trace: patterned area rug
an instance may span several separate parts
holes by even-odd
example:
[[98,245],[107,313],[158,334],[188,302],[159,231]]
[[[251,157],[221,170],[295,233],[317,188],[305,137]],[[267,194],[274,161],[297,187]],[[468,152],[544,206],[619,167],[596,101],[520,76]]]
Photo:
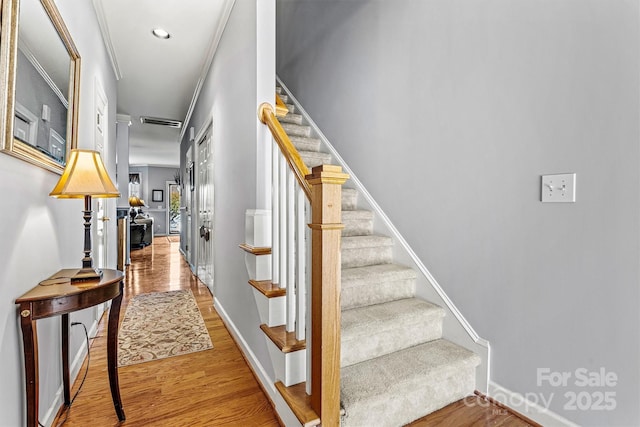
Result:
[[142,294],[134,297],[127,306],[126,312],[119,331],[118,366],[125,366],[209,349],[213,348],[211,340],[191,290],[181,290],[177,291]]

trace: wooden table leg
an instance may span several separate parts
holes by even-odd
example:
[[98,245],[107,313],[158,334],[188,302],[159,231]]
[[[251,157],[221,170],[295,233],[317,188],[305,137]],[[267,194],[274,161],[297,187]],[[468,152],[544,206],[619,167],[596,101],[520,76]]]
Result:
[[126,418],[122,406],[119,388],[118,375],[118,365],[117,355],[118,337],[119,319],[120,307],[123,296],[123,282],[120,282],[120,292],[118,296],[112,300],[109,316],[107,344],[107,351],[108,373],[112,398],[117,416],[120,421],[124,421]]
[[27,427],[38,427],[38,401],[39,397],[38,388],[38,350],[36,322],[32,319],[30,303],[24,303],[20,305],[21,326],[23,339],[25,372]]
[[69,360],[69,331],[70,325],[69,314],[63,314],[61,317],[62,347],[62,372],[63,380],[64,402],[65,406],[70,406],[71,402],[70,393],[70,383]]

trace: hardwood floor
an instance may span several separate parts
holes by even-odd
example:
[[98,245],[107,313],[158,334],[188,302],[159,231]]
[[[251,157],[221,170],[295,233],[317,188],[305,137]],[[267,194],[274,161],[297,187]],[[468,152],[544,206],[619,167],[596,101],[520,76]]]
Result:
[[[132,251],[132,263],[128,268],[121,314],[121,320],[129,302],[136,294],[186,289],[192,290],[214,345],[214,349],[119,368],[120,387],[126,421],[119,423],[112,404],[106,367],[106,333],[102,324],[91,345],[91,360],[87,379],[70,411],[61,414],[52,425],[56,426],[67,417],[64,425],[69,427],[134,426],[192,427],[203,426],[279,426],[278,418],[236,345],[213,307],[211,294],[208,289],[194,278],[178,250],[179,243],[162,237],[156,238],[152,246]],[[539,426],[534,422],[518,416],[507,409],[476,396],[450,405],[410,424],[408,427],[460,427],[505,426],[514,427]],[[76,392],[85,369],[84,364],[72,391],[72,396]]]
[[482,427],[488,426],[495,427],[542,427],[542,426],[500,404],[491,401],[481,396],[470,396],[462,400],[453,403],[443,408],[409,424],[405,427]]
[[[153,245],[131,253],[132,263],[128,268],[121,314],[122,318],[130,299],[141,293],[191,289],[195,297],[214,345],[214,349],[119,368],[120,387],[126,421],[119,423],[112,404],[106,368],[106,332],[102,326],[91,346],[91,361],[86,382],[68,414],[65,426],[209,426],[279,426],[276,415],[238,348],[213,307],[211,295],[206,287],[195,279],[178,251],[178,243],[171,243],[167,238],[156,238]],[[84,371],[84,365],[72,392],[73,396]],[[64,412],[53,425],[66,418]]]

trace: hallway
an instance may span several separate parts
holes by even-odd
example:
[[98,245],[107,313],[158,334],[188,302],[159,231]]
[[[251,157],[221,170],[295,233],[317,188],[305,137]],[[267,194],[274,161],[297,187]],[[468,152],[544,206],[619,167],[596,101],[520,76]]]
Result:
[[[159,235],[152,245],[131,253],[131,264],[128,268],[120,319],[122,320],[129,301],[138,294],[186,289],[192,290],[209,332],[214,349],[119,368],[120,391],[127,420],[119,424],[112,404],[106,368],[106,336],[103,321],[96,337],[92,340],[90,368],[85,384],[70,410],[65,426],[214,426],[278,426],[277,418],[268,400],[263,393],[238,348],[213,307],[211,294],[207,288],[195,279],[179,251],[179,244]],[[84,364],[72,391],[72,396],[76,392],[85,370]],[[63,413],[52,425],[57,425],[66,417]],[[75,327],[72,333],[80,333]]]

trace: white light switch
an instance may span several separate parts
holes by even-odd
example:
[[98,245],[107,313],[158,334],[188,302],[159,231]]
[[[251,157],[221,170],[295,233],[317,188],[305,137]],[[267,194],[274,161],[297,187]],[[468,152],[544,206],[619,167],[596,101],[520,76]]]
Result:
[[575,202],[576,180],[576,173],[566,174],[543,175],[541,181],[541,202]]

